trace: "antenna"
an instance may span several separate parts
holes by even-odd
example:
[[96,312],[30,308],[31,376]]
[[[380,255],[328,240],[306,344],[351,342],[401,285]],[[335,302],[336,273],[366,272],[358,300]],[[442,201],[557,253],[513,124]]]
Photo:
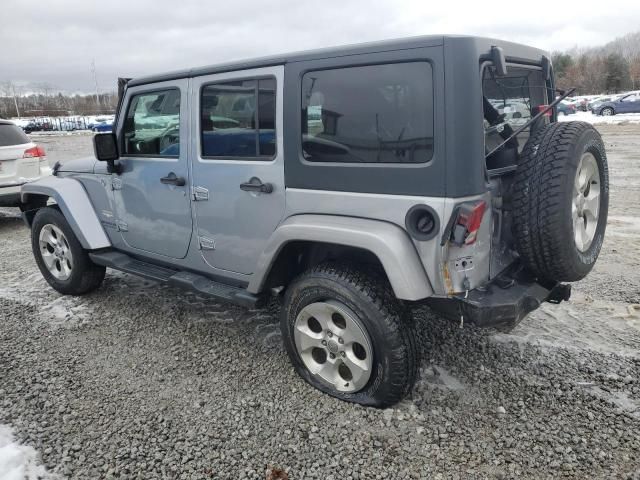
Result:
[[99,92],[97,78],[95,63],[95,59],[92,59],[91,66],[91,71],[93,76],[95,87],[95,92],[96,102],[99,110],[101,108],[99,96]]

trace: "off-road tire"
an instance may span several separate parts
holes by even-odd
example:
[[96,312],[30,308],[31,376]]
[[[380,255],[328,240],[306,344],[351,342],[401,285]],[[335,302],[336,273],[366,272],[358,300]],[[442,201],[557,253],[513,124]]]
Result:
[[[97,289],[101,284],[105,276],[106,268],[93,263],[81,245],[69,224],[58,208],[52,206],[39,209],[36,213],[32,224],[31,237],[32,250],[37,264],[46,281],[57,291],[66,295],[82,295]],[[50,273],[44,262],[40,251],[39,238],[41,229],[47,224],[53,224],[61,230],[66,238],[73,257],[73,266],[70,277],[65,280],[59,280]]]
[[[604,145],[600,135],[591,125],[584,122],[565,122],[551,124],[537,131],[527,142],[522,153],[513,184],[513,231],[517,250],[525,265],[540,279],[556,282],[565,281],[577,281],[585,277],[594,266],[603,242],[607,218],[609,197],[607,160]],[[574,241],[572,214],[572,195],[576,172],[584,152],[590,152],[595,158],[599,169],[600,193],[600,209],[594,237],[589,248],[583,252],[578,249]]]
[[[419,355],[407,309],[395,298],[387,279],[376,270],[353,265],[344,265],[331,262],[317,265],[302,274],[290,284],[286,291],[281,316],[281,329],[286,350],[297,373],[311,385],[328,394],[343,400],[369,406],[384,407],[393,405],[401,400],[411,391],[416,379],[419,366]],[[340,392],[318,381],[307,369],[296,349],[293,330],[298,313],[306,306],[312,303],[327,300],[339,301],[355,313],[369,335],[373,352],[373,363],[372,372],[368,382],[360,391],[349,393]]]

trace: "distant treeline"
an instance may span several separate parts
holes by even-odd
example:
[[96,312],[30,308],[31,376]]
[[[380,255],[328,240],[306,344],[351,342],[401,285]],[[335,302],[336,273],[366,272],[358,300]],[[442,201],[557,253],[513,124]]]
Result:
[[577,94],[584,95],[606,93],[617,93],[632,90],[640,90],[640,31],[617,39],[601,47],[589,49],[574,49],[567,52],[557,52],[553,54],[553,63],[556,75],[557,86],[564,89],[577,86]]
[[46,91],[26,94],[21,94],[9,81],[4,84],[0,83],[0,118],[52,116],[79,115],[91,115],[113,113],[117,105],[117,93],[104,93],[97,95],[69,95],[61,93],[50,93]]

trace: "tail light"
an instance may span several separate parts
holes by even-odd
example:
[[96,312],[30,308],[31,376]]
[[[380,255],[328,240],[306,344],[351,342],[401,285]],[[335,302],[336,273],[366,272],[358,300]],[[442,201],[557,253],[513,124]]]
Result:
[[36,147],[32,147],[24,151],[23,158],[39,158],[39,162],[46,162],[46,154],[44,148],[39,145],[34,146]]
[[44,157],[46,156],[45,151],[43,147],[39,145],[34,146],[36,147],[32,147],[24,151],[23,158]]
[[457,215],[452,233],[452,237],[453,243],[460,246],[474,244],[477,238],[477,233],[480,227],[486,208],[486,201],[479,201],[474,203],[466,203],[459,206],[457,211]]
[[[536,114],[541,112],[545,109],[548,108],[548,105],[540,105],[536,107],[537,111],[535,112]],[[547,117],[551,117],[552,115],[552,109],[550,109],[546,111],[543,116]]]

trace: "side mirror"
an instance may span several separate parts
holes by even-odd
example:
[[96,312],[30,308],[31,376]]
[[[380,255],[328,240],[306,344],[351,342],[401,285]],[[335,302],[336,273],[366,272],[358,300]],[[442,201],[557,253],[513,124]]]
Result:
[[117,146],[117,136],[113,133],[101,133],[103,134],[98,134],[93,137],[94,149],[94,153],[97,160],[102,161],[113,162],[119,158]]
[[506,61],[503,49],[501,47],[493,46],[491,48],[491,58],[495,68],[496,68],[496,72],[498,76],[507,76],[507,68]]

